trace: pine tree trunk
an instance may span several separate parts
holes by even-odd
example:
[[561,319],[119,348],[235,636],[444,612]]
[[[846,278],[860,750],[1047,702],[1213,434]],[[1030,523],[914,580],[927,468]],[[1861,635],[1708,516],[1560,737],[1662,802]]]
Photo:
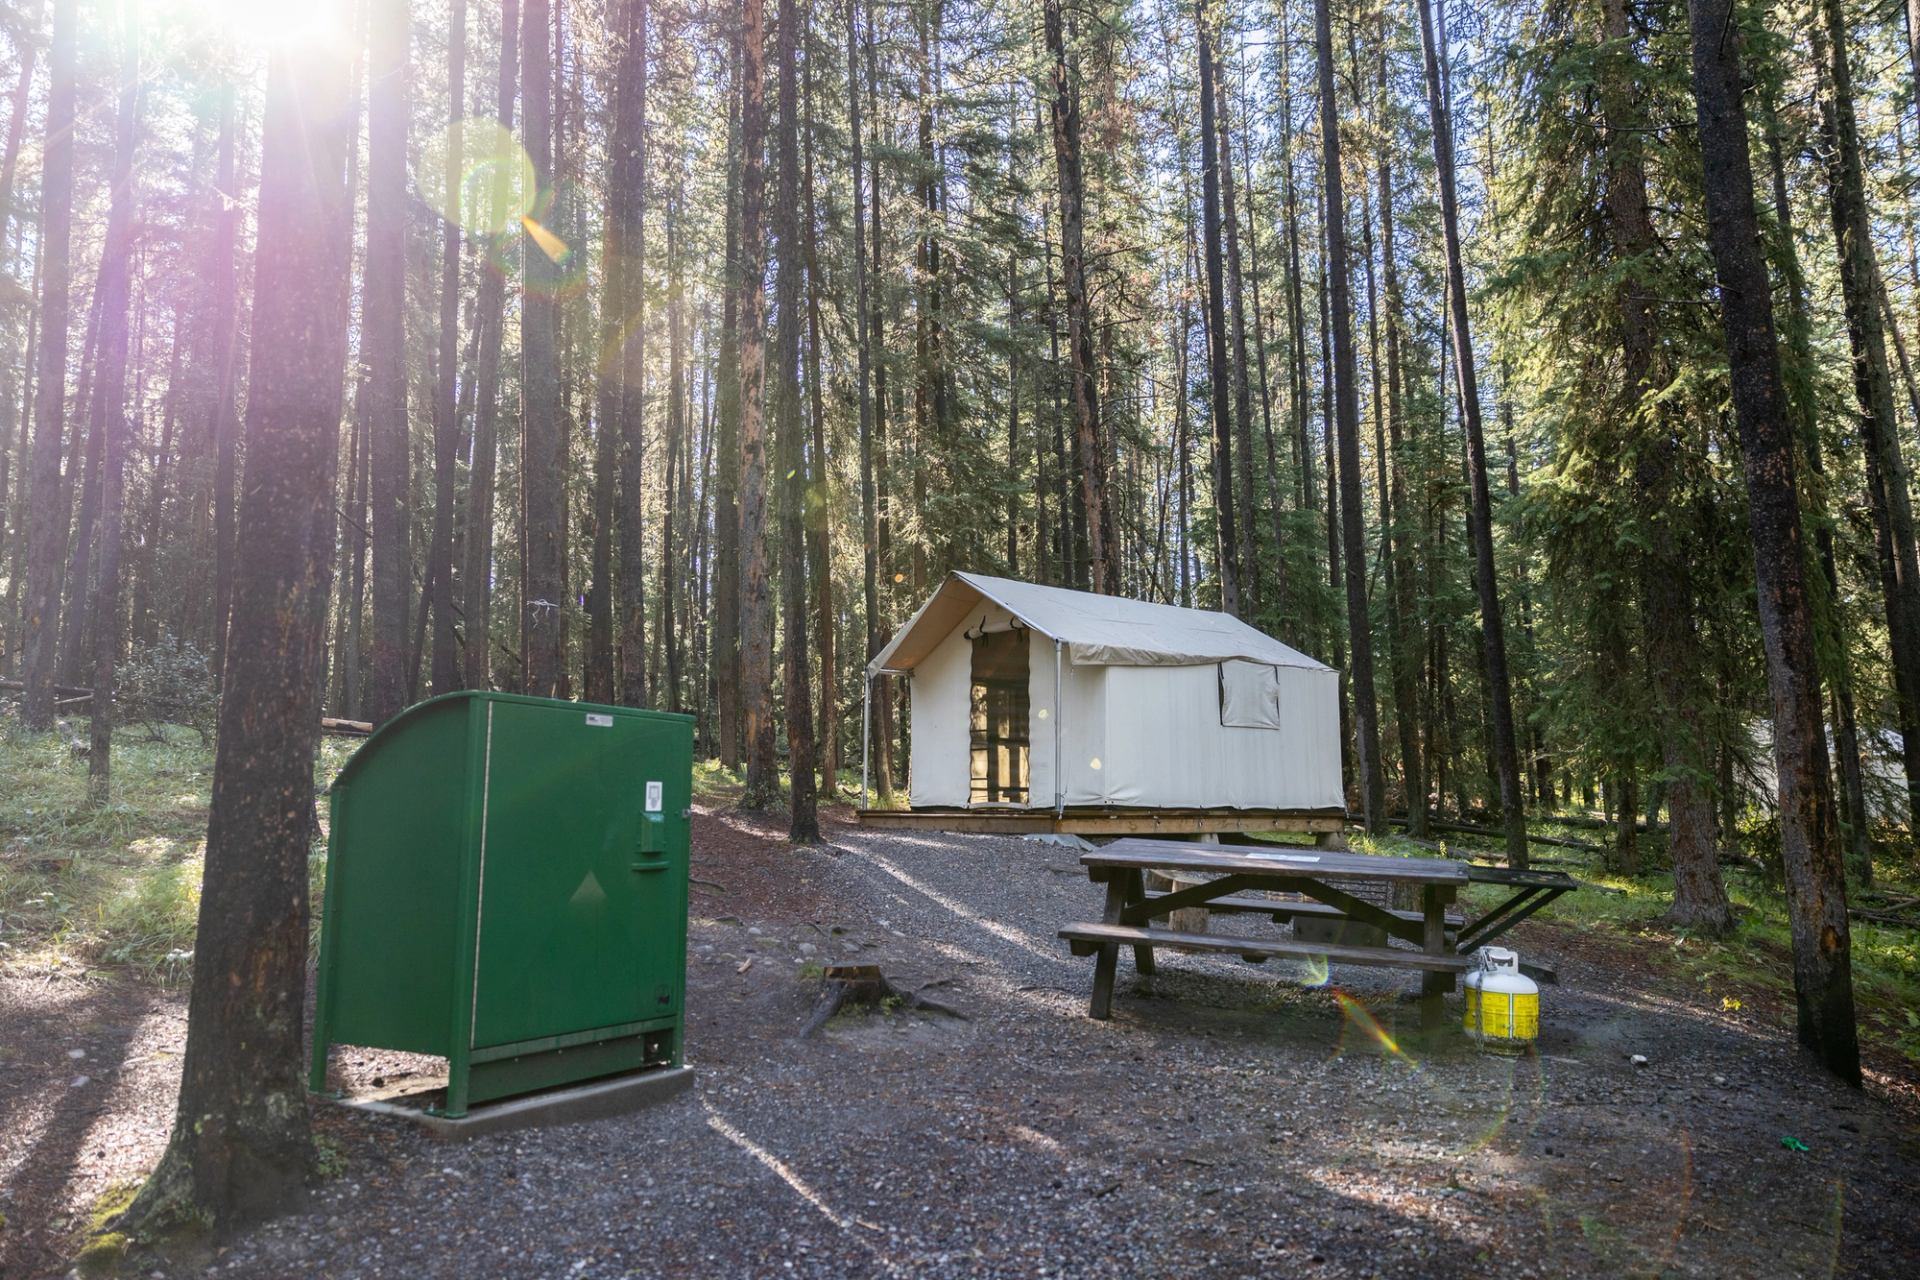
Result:
[[222,1233],[300,1201],[311,1154],[301,1052],[308,930],[308,874],[330,545],[322,536],[330,521],[344,349],[339,315],[350,270],[351,207],[343,180],[350,115],[312,105],[339,103],[348,83],[346,52],[320,40],[276,50],[270,62],[258,212],[256,291],[247,422],[247,478],[238,515],[240,568],[233,600],[231,661],[224,684],[180,1093],[168,1151],[117,1229],[133,1231],[202,1218]]
[[1081,116],[1059,0],[1045,0],[1045,32],[1051,60],[1051,122],[1061,221],[1061,267],[1066,306],[1071,389],[1081,501],[1087,527],[1090,589],[1103,595],[1115,590],[1113,527],[1107,494],[1107,465],[1100,422],[1084,246],[1085,201],[1081,149]]
[[1208,14],[1208,0],[1195,0],[1196,39],[1198,54],[1203,184],[1203,223],[1209,347],[1209,397],[1213,420],[1213,478],[1219,560],[1220,608],[1237,617],[1243,612],[1242,566],[1238,563],[1240,544],[1236,521],[1232,455],[1234,438],[1230,401],[1230,360],[1225,309],[1222,234],[1221,168],[1214,79],[1213,23]]
[[[564,247],[556,230],[533,223],[522,243],[525,285],[521,307],[522,404],[522,592],[520,625],[524,692],[543,697],[561,697],[566,686],[565,487],[567,432],[562,410],[555,293]],[[524,138],[536,181],[545,186],[553,181],[553,120],[552,15],[547,0],[525,0],[522,16]]]
[[[1389,536],[1386,556],[1392,571],[1387,578],[1393,603],[1391,660],[1409,838],[1427,839],[1429,795],[1419,724],[1419,654],[1424,650],[1415,591],[1415,558],[1412,544],[1413,520],[1405,482],[1411,451],[1404,427],[1402,329],[1405,312],[1395,251],[1394,188],[1391,140],[1382,143],[1378,166],[1386,374],[1385,385],[1390,473],[1385,495]],[[1382,96],[1387,93],[1386,43],[1382,33],[1378,55]]]
[[682,640],[677,622],[676,600],[679,593],[676,579],[690,579],[679,559],[682,553],[679,532],[691,516],[691,487],[687,478],[690,430],[687,420],[685,365],[686,336],[683,268],[678,228],[685,204],[684,183],[679,183],[668,208],[665,232],[668,282],[669,372],[667,416],[667,469],[661,525],[662,547],[659,580],[660,632],[665,653],[665,692],[661,702],[668,711],[682,711]]
[[97,387],[98,321],[105,292],[96,273],[93,308],[94,326],[87,348],[74,406],[85,422],[84,457],[74,459],[82,473],[69,558],[64,575],[65,604],[56,670],[58,682],[69,685],[79,684],[89,649],[85,636],[91,603],[92,553],[98,534],[101,474],[104,446],[103,425],[94,409]]
[[177,419],[182,351],[180,326],[176,315],[168,365],[167,390],[163,400],[161,435],[156,452],[143,532],[141,536],[137,561],[130,632],[136,644],[149,645],[158,641],[158,630],[152,606],[157,566],[157,551],[164,533]]
[[[865,199],[862,166],[865,141],[861,107],[863,92],[860,80],[858,0],[847,0],[848,108],[853,245],[852,256],[856,316],[856,391],[860,449],[861,510],[863,549],[863,603],[866,637],[865,656],[870,662],[885,645],[885,626],[880,612],[878,522],[875,467],[875,417],[871,386],[874,336],[866,257]],[[884,706],[870,703],[871,713],[865,730],[869,738],[868,759],[877,761],[876,781],[881,804],[890,803],[892,786]],[[874,680],[862,671],[863,688],[870,689]]]
[[[875,486],[876,542],[881,608],[874,624],[879,628],[876,650],[890,639],[889,609],[895,579],[890,498],[888,369],[885,332],[886,309],[883,289],[870,285],[869,355],[873,374],[873,443]],[[875,32],[877,0],[868,0],[865,45],[867,71],[866,94],[870,130],[868,195],[872,244],[870,281],[885,282],[884,253],[883,198],[880,141],[878,42]],[[883,804],[891,801],[894,791],[892,733],[895,690],[892,677],[879,677],[873,702],[877,725],[874,732],[876,783]]]
[[34,432],[28,477],[28,576],[23,648],[23,719],[29,729],[44,730],[52,727],[59,603],[59,570],[67,542],[68,512],[61,483],[61,456],[65,433],[66,384],[71,268],[71,228],[79,14],[77,0],[54,0],[45,140],[42,150],[40,232],[42,260],[41,329]]
[[1441,87],[1439,53],[1430,0],[1419,0],[1426,87],[1440,196],[1452,326],[1453,360],[1468,446],[1478,590],[1492,732],[1493,770],[1497,776],[1509,867],[1525,868],[1528,859],[1523,792],[1520,785],[1509,673],[1492,538],[1492,517],[1475,359],[1470,333],[1458,222],[1451,123]]
[[[583,696],[590,702],[605,704],[614,702],[613,556],[620,389],[622,378],[621,360],[612,355],[596,363],[593,432],[594,450],[588,588],[586,595],[588,631],[584,660]],[[626,339],[621,318],[625,276],[631,267],[625,255],[612,243],[617,182],[610,182],[606,210],[608,237],[598,343],[601,352],[618,353]],[[623,87],[617,74],[606,90],[617,119]]]
[[739,489],[741,456],[739,431],[741,410],[738,312],[741,294],[740,180],[743,161],[741,130],[746,58],[742,32],[735,30],[732,51],[732,89],[729,100],[725,257],[722,286],[724,296],[717,383],[715,509],[714,619],[710,663],[715,694],[717,751],[723,767],[736,768],[742,763],[740,609],[741,603]]
[[740,191],[738,346],[740,489],[739,493],[741,566],[740,617],[742,738],[746,757],[746,776],[741,808],[761,811],[777,802],[779,789],[772,690],[774,625],[767,540],[768,461],[764,388],[765,314],[764,156],[767,124],[764,96],[765,25],[763,0],[743,0],[741,19],[743,32]]
[[1236,555],[1244,608],[1251,612],[1256,606],[1261,578],[1255,547],[1255,508],[1250,367],[1247,338],[1247,314],[1230,120],[1224,82],[1216,66],[1214,78],[1215,108],[1219,131],[1217,160],[1220,176],[1223,239],[1226,251],[1228,307],[1232,353],[1232,382],[1235,426],[1234,499],[1239,546]]
[[1885,338],[1878,309],[1872,228],[1855,113],[1846,20],[1840,4],[1821,0],[1818,20],[1811,26],[1814,56],[1820,64],[1822,131],[1826,145],[1830,204],[1845,314],[1853,361],[1853,381],[1869,496],[1876,529],[1878,555],[1910,810],[1920,814],[1920,569],[1906,469],[1902,461]]
[[[618,292],[610,295],[619,324],[618,463],[617,529],[619,545],[617,582],[619,701],[628,706],[646,706],[649,699],[643,656],[646,644],[644,531],[646,230],[648,159],[648,77],[649,13],[647,0],[623,0],[620,11],[618,88],[615,99],[609,251],[621,258]],[[671,494],[664,505],[671,512]]]
[[103,805],[110,799],[116,663],[121,638],[119,616],[128,421],[125,391],[129,346],[129,322],[135,206],[134,169],[140,99],[138,18],[123,9],[120,36],[124,43],[115,157],[100,279],[102,327],[101,369],[92,412],[103,442],[97,580],[89,605],[92,615],[92,684],[88,792],[90,804]]
[[[454,603],[454,551],[455,467],[461,429],[457,400],[459,353],[460,274],[463,218],[461,214],[464,129],[457,126],[450,130],[443,192],[441,290],[439,303],[438,364],[434,406],[434,499],[428,577],[432,584],[431,688],[435,694],[462,687]],[[467,0],[450,0],[448,24],[448,75],[450,120],[465,120],[465,59]]]
[[808,492],[822,495],[819,501],[803,503],[802,517],[806,525],[816,637],[819,652],[820,692],[816,746],[821,786],[831,803],[837,793],[839,765],[835,619],[831,557],[833,504],[826,499],[830,469],[827,451],[821,348],[820,297],[823,286],[817,250],[818,222],[815,202],[813,84],[811,57],[803,84],[804,196],[803,254],[806,277],[806,342],[812,455],[810,472],[813,486]]
[[1350,682],[1357,768],[1361,787],[1363,819],[1370,834],[1388,830],[1368,609],[1365,540],[1362,518],[1356,359],[1354,351],[1339,130],[1329,0],[1315,0],[1317,55],[1323,159],[1328,280],[1334,389],[1332,415],[1337,429],[1340,505],[1350,656]]
[[1729,38],[1730,0],[1689,0],[1692,72],[1711,246],[1719,281],[1733,402],[1742,444],[1762,637],[1773,713],[1773,745],[1801,1040],[1841,1079],[1858,1084],[1860,1072],[1851,980],[1850,936],[1841,853],[1834,824],[1793,450],[1775,332],[1770,281],[1756,214],[1738,40]]
[[780,532],[785,724],[789,746],[790,841],[798,845],[818,842],[817,779],[808,648],[808,572],[804,507],[810,480],[806,461],[800,392],[805,263],[799,123],[798,67],[801,23],[795,0],[778,0],[778,196],[773,222],[778,261],[776,282],[777,320],[770,406],[780,488],[778,510]]
[[372,6],[370,30],[365,287],[363,293],[363,353],[368,372],[372,574],[372,643],[367,715],[377,725],[399,712],[408,700],[408,629],[412,574],[409,512],[411,467],[405,332],[405,284],[407,276],[407,158],[410,13],[407,0],[385,0]]
[[[476,391],[475,426],[469,471],[463,591],[465,681],[469,688],[487,689],[493,687],[491,645],[494,526],[501,354],[505,327],[505,275],[497,269],[482,272],[477,310],[480,343],[475,375]],[[520,0],[502,0],[502,45],[497,81],[496,118],[503,129],[512,129],[518,70],[520,23]],[[523,240],[519,228],[511,225],[503,193],[495,188],[496,203],[487,216],[487,230],[499,248]]]
[[[1817,548],[1830,602],[1827,634],[1816,652],[1832,656],[1825,681],[1834,706],[1833,735],[1840,786],[1841,823],[1851,888],[1869,888],[1874,877],[1869,836],[1869,814],[1865,798],[1844,605],[1841,600],[1834,535],[1830,516],[1821,511],[1813,521]],[[1787,290],[1786,354],[1804,369],[1813,367],[1812,326],[1807,286],[1799,259],[1778,115],[1771,88],[1759,97],[1768,144],[1774,212],[1780,231],[1777,250]],[[1789,410],[1815,480],[1811,487],[1816,494],[1824,491],[1825,451],[1815,399],[1802,380],[1788,382]]]

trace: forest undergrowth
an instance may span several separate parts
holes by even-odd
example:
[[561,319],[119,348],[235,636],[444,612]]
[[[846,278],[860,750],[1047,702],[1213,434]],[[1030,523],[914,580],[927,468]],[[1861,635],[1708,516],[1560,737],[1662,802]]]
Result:
[[[87,801],[84,718],[66,719],[54,734],[29,734],[8,714],[0,723],[0,848],[0,973],[31,975],[55,970],[122,974],[163,987],[183,987],[190,973],[214,752],[189,728],[166,726],[116,742],[116,799],[101,807]],[[1628,877],[1606,869],[1597,853],[1554,847],[1550,856],[1583,885],[1537,917],[1552,928],[1593,933],[1628,949],[1645,966],[1688,985],[1729,1013],[1792,1019],[1791,954],[1783,892],[1762,868],[1770,823],[1756,813],[1744,825],[1741,846],[1752,860],[1723,868],[1736,913],[1735,931],[1720,939],[1675,928],[1663,920],[1673,892],[1658,834],[1643,836],[1644,873]],[[1920,1063],[1920,930],[1867,919],[1854,920],[1854,977],[1865,1045]],[[1867,907],[1920,896],[1920,882],[1907,859],[1886,856],[1876,862],[1876,885]],[[695,801],[725,807],[737,802],[743,782],[738,772],[704,760],[695,766]],[[358,743],[354,738],[324,738],[316,770],[315,799]],[[1400,837],[1355,837],[1355,849],[1408,856],[1433,856],[1435,851]],[[1452,856],[1493,857],[1497,838],[1451,835],[1438,842]],[[1533,833],[1580,839],[1596,833],[1542,816],[1529,824]],[[323,847],[316,846],[310,868],[316,921],[323,887]],[[1475,886],[1468,903],[1488,906],[1502,894],[1497,886]],[[841,801],[857,800],[858,774],[842,778]]]

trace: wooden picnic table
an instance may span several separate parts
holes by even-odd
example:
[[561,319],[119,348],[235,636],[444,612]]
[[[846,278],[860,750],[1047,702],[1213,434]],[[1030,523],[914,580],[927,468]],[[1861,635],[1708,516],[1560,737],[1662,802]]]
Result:
[[[1257,963],[1275,956],[1319,957],[1329,962],[1422,970],[1421,1020],[1423,1029],[1436,1029],[1444,1018],[1442,999],[1471,965],[1470,952],[1577,885],[1556,872],[1511,872],[1438,859],[1395,857],[1306,848],[1253,849],[1147,839],[1124,839],[1083,854],[1081,861],[1093,881],[1107,885],[1103,920],[1070,924],[1059,931],[1075,955],[1096,956],[1090,1015],[1108,1018],[1120,946],[1131,946],[1137,973],[1152,974],[1157,945],[1237,955]],[[1177,931],[1152,924],[1176,910],[1197,907],[1216,913],[1263,914],[1279,922],[1308,918],[1342,919],[1373,926],[1386,935],[1385,944],[1373,945]],[[1485,879],[1515,887],[1516,895],[1472,922],[1449,918],[1447,910],[1467,883]],[[1351,892],[1357,880],[1417,887],[1420,905],[1417,911],[1380,906]],[[1170,892],[1147,892],[1144,873],[1152,871],[1214,877]],[[1305,902],[1255,896],[1262,891],[1295,893]],[[1418,951],[1391,945],[1396,939],[1411,943]]]

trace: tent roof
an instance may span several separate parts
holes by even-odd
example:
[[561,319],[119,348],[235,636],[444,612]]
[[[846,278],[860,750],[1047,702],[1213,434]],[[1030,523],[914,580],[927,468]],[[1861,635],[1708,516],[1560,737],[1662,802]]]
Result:
[[1324,670],[1331,669],[1225,613],[1184,608],[955,571],[867,666],[870,673],[911,671],[985,603],[1002,607],[1025,627],[1065,644],[1073,664],[1096,666],[1194,666],[1236,659],[1279,666]]

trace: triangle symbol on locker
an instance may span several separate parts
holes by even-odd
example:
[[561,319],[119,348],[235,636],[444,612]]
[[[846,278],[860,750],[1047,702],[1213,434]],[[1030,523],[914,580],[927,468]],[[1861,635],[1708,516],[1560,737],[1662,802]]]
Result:
[[570,898],[568,903],[575,908],[589,908],[598,906],[605,902],[607,896],[593,871],[589,870]]

